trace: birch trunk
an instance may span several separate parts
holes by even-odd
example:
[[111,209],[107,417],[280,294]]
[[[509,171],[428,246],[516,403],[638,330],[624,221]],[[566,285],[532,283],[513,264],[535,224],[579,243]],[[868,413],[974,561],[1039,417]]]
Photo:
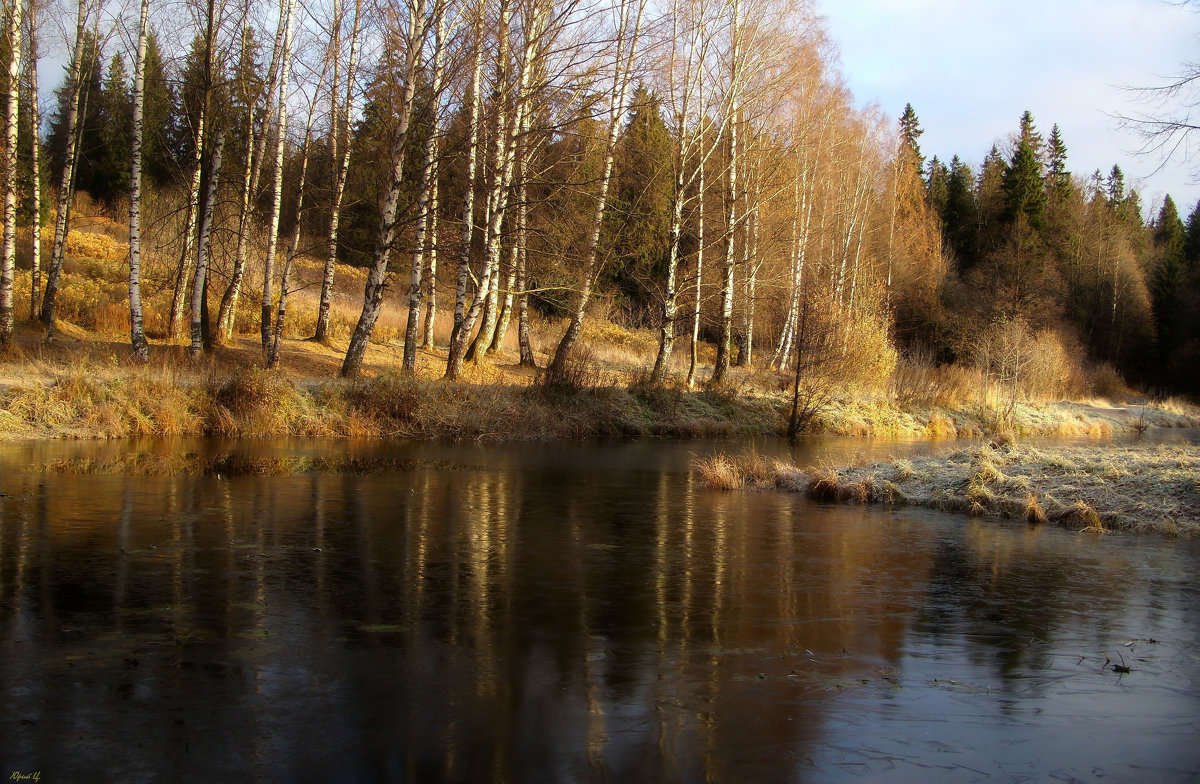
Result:
[[[516,91],[515,107],[505,107],[504,103],[513,100],[512,88],[507,88],[511,10],[511,0],[501,0],[498,30],[497,80],[499,95],[494,135],[492,176],[486,203],[485,263],[479,287],[470,306],[465,309],[461,321],[456,325],[450,342],[445,379],[453,381],[459,378],[467,349],[469,337],[482,308],[493,296],[500,258],[501,227],[507,207],[507,191],[512,179],[515,154],[515,129],[520,126],[529,76],[532,49],[536,44],[536,39],[529,40],[523,53],[520,83]],[[460,265],[460,285],[462,271]]]
[[206,311],[208,261],[215,206],[226,134],[221,130],[217,134],[213,144],[210,167],[204,189],[201,216],[198,228],[196,265],[192,288],[190,330],[190,357],[194,360],[200,356],[201,352],[210,348],[206,340],[207,327],[205,323]]
[[517,293],[519,364],[525,367],[537,367],[531,340],[531,327],[529,317],[529,304],[527,288],[527,252],[528,212],[526,172],[528,171],[528,162],[523,156],[521,166],[521,177],[518,188],[517,234],[515,240],[518,249],[516,286]]
[[461,233],[461,245],[452,332],[450,341],[451,347],[458,338],[465,315],[466,296],[471,275],[470,271],[471,249],[474,232],[474,196],[478,175],[478,152],[480,137],[481,96],[484,40],[483,31],[484,0],[477,0],[477,14],[474,24],[474,41],[475,49],[473,61],[471,87],[471,107],[469,137],[467,155],[468,161]]
[[78,153],[78,128],[79,106],[83,82],[82,63],[84,31],[88,15],[87,0],[78,0],[76,34],[68,79],[69,96],[66,123],[67,146],[59,187],[54,239],[40,315],[41,320],[47,328],[47,341],[53,341],[55,301],[63,261]]
[[510,247],[510,258],[504,288],[504,298],[501,304],[494,333],[489,344],[486,354],[493,354],[499,351],[507,332],[511,318],[515,297],[516,279],[519,249],[515,241]]
[[734,285],[734,256],[737,219],[738,148],[737,143],[737,127],[739,120],[739,47],[741,32],[741,0],[733,0],[733,13],[730,32],[731,94],[727,126],[729,134],[729,157],[727,175],[729,201],[726,214],[726,233],[723,260],[721,329],[712,383],[718,384],[724,381],[730,366]]
[[437,279],[439,216],[440,207],[439,198],[439,182],[440,166],[436,160],[431,178],[430,195],[427,213],[428,217],[427,235],[428,239],[428,255],[426,300],[423,328],[423,338],[422,347],[432,351],[435,347],[434,332],[437,307],[436,295]]
[[[354,106],[353,99],[360,47],[361,15],[361,0],[356,0],[350,50],[346,76],[346,89],[342,112],[340,131],[345,135],[339,158],[338,149],[338,125],[336,118],[331,135],[331,150],[335,174],[327,246],[327,251],[314,336],[314,341],[323,342],[328,339],[328,330],[337,256],[341,212],[352,150],[353,137],[350,126]],[[339,55],[335,54],[334,64],[335,68],[332,95],[336,92],[339,83],[336,71]],[[340,30],[340,19],[337,23]]]
[[7,66],[8,79],[6,129],[4,150],[4,215],[3,257],[0,261],[0,345],[7,346],[11,343],[14,319],[13,286],[15,266],[17,163],[20,82],[20,70],[23,0],[11,0],[7,9],[9,54]]
[[393,163],[381,212],[377,238],[371,266],[365,286],[363,309],[349,344],[340,374],[344,377],[356,377],[360,371],[370,337],[381,311],[385,289],[385,277],[396,232],[398,205],[404,175],[405,151],[409,138],[409,129],[421,51],[427,25],[425,17],[425,0],[415,0],[409,7],[409,19],[403,91],[399,108],[398,125],[392,148]]
[[322,73],[309,110],[303,139],[294,224],[291,240],[286,252],[272,341],[266,366],[271,370],[279,367],[281,338],[284,330],[289,287],[290,272],[295,258],[298,254],[301,236],[303,217],[303,207],[306,190],[307,171],[310,157],[312,129],[314,122],[317,99],[326,73]]
[[[645,0],[621,0],[620,20],[617,36],[613,89],[610,95],[608,136],[603,161],[603,171],[592,217],[582,273],[582,285],[567,329],[559,343],[547,370],[551,377],[561,376],[580,333],[598,270],[598,256],[599,242],[613,170],[616,147],[627,102],[628,90],[640,36],[642,19],[645,8]],[[629,2],[638,2],[632,33],[628,29]],[[628,50],[622,51],[627,44]]]
[[[257,193],[268,136],[265,125],[259,129],[255,120],[255,110],[259,99],[263,96],[263,92],[248,101],[245,133],[247,141],[246,159],[244,163],[238,223],[238,239],[235,252],[234,267],[229,283],[222,297],[218,312],[217,331],[220,340],[227,343],[232,341],[237,309],[249,254],[249,240],[254,198]],[[265,93],[264,118],[271,115],[275,93],[274,86],[278,73],[283,31],[281,27],[277,32]],[[250,29],[247,24],[243,29],[241,57],[250,57],[249,46]],[[249,89],[243,84],[243,94],[249,97]],[[245,73],[247,69],[243,68],[238,72]]]
[[199,206],[203,165],[202,149],[207,129],[207,101],[201,107],[195,137],[195,151],[188,195],[188,200],[183,239],[183,250],[176,273],[176,280],[168,324],[168,339],[175,339],[181,328],[188,283],[192,273],[191,264],[194,238],[199,217]]
[[144,329],[144,320],[140,289],[141,265],[141,212],[142,190],[142,164],[144,129],[144,82],[148,27],[149,0],[141,0],[133,88],[133,122],[131,146],[130,220],[129,239],[129,295],[132,349],[137,360],[145,363],[149,357],[149,348]]
[[694,388],[698,361],[698,344],[702,299],[702,285],[704,253],[706,240],[705,231],[705,190],[706,186],[705,169],[702,161],[699,168],[697,206],[698,213],[697,232],[698,243],[696,255],[695,285],[690,342],[690,358],[686,384],[689,389]]
[[[32,250],[31,262],[30,321],[36,320],[40,304],[40,296],[42,269],[41,236],[41,209],[42,193],[40,151],[40,144],[35,142],[31,146],[30,164],[31,168],[31,189],[30,193]],[[41,115],[39,107],[37,27],[36,12],[37,2],[31,2],[28,11],[29,35],[28,46],[29,96],[28,100],[30,120],[31,140],[40,140]]]
[[748,367],[753,367],[753,350],[754,340],[757,278],[761,265],[758,255],[758,239],[760,227],[759,212],[757,204],[753,209],[749,228],[748,276],[747,274],[745,313],[743,328],[743,350],[739,358],[739,366]]
[[442,13],[439,18],[434,38],[434,62],[432,80],[430,87],[433,116],[424,146],[424,160],[420,176],[417,204],[416,233],[411,263],[407,321],[402,361],[402,371],[415,375],[421,312],[422,281],[425,268],[426,236],[430,218],[429,213],[436,175],[436,164],[439,153],[440,113],[438,109],[444,76],[445,52],[446,14]]
[[267,247],[265,257],[260,329],[263,357],[268,354],[271,339],[272,279],[274,275],[274,266],[278,249],[278,238],[282,198],[282,184],[287,122],[287,102],[290,75],[293,22],[296,0],[281,0],[281,11],[280,24],[284,28],[279,71],[279,82],[277,94],[276,140],[272,186],[272,200],[268,223]]

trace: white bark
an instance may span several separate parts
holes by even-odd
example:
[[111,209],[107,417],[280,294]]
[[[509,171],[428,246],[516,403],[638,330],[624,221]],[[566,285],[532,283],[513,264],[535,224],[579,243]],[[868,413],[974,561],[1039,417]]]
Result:
[[0,261],[0,345],[8,345],[11,341],[14,321],[13,284],[15,265],[17,170],[18,113],[20,90],[21,43],[23,0],[11,0],[7,3],[9,56],[7,66],[7,97],[8,101],[4,150],[4,212],[3,255]]
[[729,111],[726,120],[728,134],[727,193],[725,248],[723,255],[723,272],[721,294],[721,331],[712,381],[716,385],[724,380],[729,370],[732,344],[732,326],[734,283],[734,257],[737,225],[738,187],[738,151],[737,136],[740,111],[740,92],[743,87],[739,46],[742,34],[741,15],[741,0],[733,0],[732,15],[730,26],[730,58]]
[[303,222],[303,209],[306,192],[307,171],[310,157],[312,129],[315,117],[317,100],[326,74],[323,72],[314,94],[308,113],[301,150],[301,165],[298,180],[298,186],[292,236],[286,252],[280,287],[276,317],[273,329],[273,337],[267,360],[267,367],[272,370],[278,367],[280,360],[280,347],[285,324],[290,274],[294,259],[298,255]]
[[363,309],[349,344],[341,371],[342,377],[356,377],[360,371],[370,337],[381,311],[385,289],[385,278],[397,227],[399,198],[403,183],[405,157],[421,51],[428,26],[426,15],[426,0],[414,0],[408,10],[407,54],[403,75],[403,90],[398,113],[398,122],[392,150],[393,163],[380,216],[380,222],[371,265],[365,287]]
[[[608,136],[605,148],[602,173],[594,203],[594,207],[583,265],[581,287],[573,307],[572,317],[548,367],[552,376],[562,372],[581,331],[583,321],[598,271],[598,257],[599,241],[612,177],[616,147],[623,118],[626,110],[632,71],[636,58],[646,0],[620,0],[621,4],[614,62],[613,87],[610,95]],[[637,3],[632,29],[629,29],[629,6],[631,2]]]
[[210,242],[213,225],[214,212],[226,134],[221,130],[217,134],[213,144],[210,166],[204,195],[203,211],[198,228],[196,265],[192,288],[190,331],[190,356],[194,361],[204,349],[207,285],[207,276]]
[[133,88],[133,122],[131,146],[131,168],[129,234],[129,296],[131,327],[131,344],[135,357],[142,362],[148,361],[149,348],[144,329],[144,319],[141,298],[141,230],[142,168],[144,130],[144,84],[148,30],[149,0],[141,0]]
[[[319,342],[327,339],[336,263],[341,212],[352,150],[353,135],[350,126],[354,110],[354,92],[356,81],[361,39],[361,10],[362,0],[355,0],[355,12],[347,67],[345,96],[339,117],[335,107],[331,133],[331,153],[334,165],[334,185],[327,242],[327,251],[314,338]],[[337,69],[341,54],[334,52],[334,77],[330,96],[335,96],[339,85]],[[339,133],[345,137],[341,142],[339,156]],[[334,22],[340,31],[340,17]]]
[[431,177],[430,195],[427,213],[428,218],[426,230],[427,234],[428,256],[426,275],[427,285],[422,347],[430,350],[434,349],[434,334],[437,305],[436,289],[437,285],[439,223],[440,216],[439,183],[440,166],[436,160]]
[[[41,210],[42,196],[40,144],[31,144],[31,187],[30,194],[32,247],[31,262],[30,320],[36,320],[39,309],[42,269],[41,236]],[[28,47],[29,93],[28,101],[30,120],[31,139],[40,139],[41,115],[39,105],[37,29],[36,13],[37,1],[30,3],[27,16],[29,25]]]
[[66,121],[66,149],[58,193],[55,231],[50,262],[47,272],[46,287],[42,301],[40,318],[47,328],[47,342],[54,339],[54,311],[59,278],[61,274],[77,162],[79,105],[84,75],[82,71],[84,32],[89,14],[89,0],[78,0],[77,11],[76,34],[68,79],[69,98]]
[[434,38],[433,74],[430,89],[431,94],[432,118],[429,131],[424,143],[424,160],[420,176],[419,192],[417,202],[417,227],[411,263],[407,321],[401,368],[406,372],[415,374],[421,311],[422,279],[425,268],[426,248],[426,233],[430,223],[429,213],[436,174],[436,164],[439,153],[440,115],[439,111],[445,68],[446,48],[445,43],[447,19],[444,12],[439,17]]
[[482,100],[481,94],[482,82],[484,35],[483,31],[485,0],[476,0],[476,13],[473,32],[474,48],[471,87],[471,105],[466,178],[461,235],[461,243],[451,346],[457,339],[465,313],[465,304],[470,276],[471,247],[474,234],[474,196],[478,175],[478,153],[481,131],[480,121]]
[[260,332],[264,358],[269,351],[271,335],[272,288],[275,262],[278,249],[278,239],[282,199],[282,182],[288,113],[287,106],[291,65],[291,53],[296,0],[281,0],[280,19],[283,35],[276,102],[276,144],[274,152],[274,165],[271,208],[268,219],[267,245],[264,263],[264,275],[261,312]]

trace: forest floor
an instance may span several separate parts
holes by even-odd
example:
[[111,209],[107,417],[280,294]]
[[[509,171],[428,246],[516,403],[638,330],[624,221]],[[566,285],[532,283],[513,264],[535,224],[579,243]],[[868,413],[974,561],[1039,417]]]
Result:
[[1200,535],[1200,448],[1189,446],[1135,443],[1098,449],[1090,445],[1034,446],[995,441],[938,455],[838,467],[825,465],[802,468],[752,453],[733,456],[721,454],[697,461],[697,469],[708,485],[719,488],[772,487],[826,501],[918,506],[973,515],[1020,519],[1036,524],[1049,522],[1076,530],[1101,533],[1114,531],[1145,532],[1188,537]]

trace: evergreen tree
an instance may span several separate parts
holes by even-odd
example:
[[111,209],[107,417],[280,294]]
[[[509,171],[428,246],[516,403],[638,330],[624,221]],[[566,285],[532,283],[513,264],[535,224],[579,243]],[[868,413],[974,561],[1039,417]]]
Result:
[[163,55],[155,32],[150,30],[147,38],[144,80],[144,100],[143,175],[156,186],[164,186],[177,180],[180,169],[172,149],[173,140],[177,137],[177,118],[174,112],[176,97],[172,86],[167,77]]
[[92,155],[93,172],[91,194],[96,199],[107,201],[126,195],[129,189],[131,166],[131,147],[133,112],[133,98],[131,90],[131,77],[121,56],[115,53],[111,59],[100,97],[98,112],[100,122],[99,137],[100,145]]
[[1044,226],[1044,212],[1046,204],[1046,195],[1042,180],[1042,166],[1039,156],[1041,140],[1034,127],[1031,115],[1028,111],[1022,115],[1020,134],[1008,168],[1004,175],[1002,183],[1004,210],[1002,216],[1005,223],[1014,224],[1019,216],[1024,216],[1033,230],[1041,230]]
[[[81,87],[78,110],[78,164],[76,172],[76,190],[92,192],[96,185],[94,161],[104,145],[100,115],[102,84],[102,69],[99,40],[94,32],[85,31],[82,46],[80,78]],[[57,104],[56,113],[51,117],[49,132],[46,143],[48,168],[52,175],[52,181],[64,169],[67,144],[67,134],[66,123],[70,98],[69,87],[65,82],[55,92]]]
[[906,168],[919,179],[922,174],[924,166],[924,158],[921,153],[918,141],[923,132],[911,103],[907,103],[899,121],[900,129],[899,164],[902,168]]
[[948,186],[950,175],[949,169],[935,155],[929,162],[926,180],[926,198],[928,206],[940,216],[944,212],[948,196]]
[[1031,111],[1025,110],[1022,115],[1019,122],[1018,139],[1019,142],[1028,144],[1033,151],[1036,158],[1041,162],[1043,151],[1043,139],[1036,129],[1035,123]]
[[1104,189],[1108,205],[1112,210],[1116,211],[1125,198],[1125,184],[1123,172],[1119,166],[1114,164],[1104,184]]
[[1007,166],[997,146],[993,145],[983,162],[977,179],[975,199],[978,217],[978,232],[975,256],[980,258],[995,249],[1001,240],[1001,219],[1004,209],[1003,185],[1007,170]]
[[1046,182],[1045,183],[1048,201],[1051,205],[1061,205],[1070,199],[1073,189],[1071,174],[1066,168],[1067,148],[1062,139],[1059,127],[1055,124],[1052,129],[1047,151]]
[[978,215],[973,186],[974,178],[970,167],[956,155],[951,160],[947,183],[945,204],[941,213],[945,238],[948,246],[952,249],[960,275],[976,263],[975,253]]
[[611,250],[615,263],[606,265],[603,275],[618,292],[618,303],[635,325],[649,325],[649,319],[656,310],[647,296],[665,277],[669,254],[670,206],[671,177],[668,167],[672,154],[671,134],[661,116],[660,99],[640,85],[634,94],[630,119],[618,142],[612,210],[606,216],[604,245]]
[[1184,254],[1186,231],[1172,198],[1167,195],[1154,226],[1153,241],[1158,265],[1151,290],[1157,331],[1160,381],[1169,381],[1174,357],[1180,341],[1179,328],[1183,319],[1183,290],[1185,283],[1185,269]]
[[1182,261],[1186,239],[1186,229],[1178,213],[1176,205],[1171,196],[1167,195],[1161,208],[1157,219],[1154,224],[1154,242],[1157,249],[1165,257],[1173,257]]
[[1200,269],[1200,264],[1196,263],[1200,257],[1200,201],[1198,201],[1187,218],[1183,254],[1186,264],[1193,269]]

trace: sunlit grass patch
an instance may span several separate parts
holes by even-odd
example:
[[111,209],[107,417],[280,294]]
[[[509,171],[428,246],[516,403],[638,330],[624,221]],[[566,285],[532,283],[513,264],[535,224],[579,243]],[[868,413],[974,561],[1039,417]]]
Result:
[[[1029,448],[995,443],[932,456],[841,467],[821,465],[802,470],[774,462],[774,485],[805,492],[814,500],[863,503],[904,503],[953,512],[1026,520],[1032,524],[1052,523],[1075,530],[1151,532],[1174,536],[1200,536],[1200,449],[1190,446],[1055,447]],[[740,477],[739,463],[746,457],[721,455],[721,461],[699,471],[703,481],[718,487],[723,479],[720,469],[727,466]],[[776,478],[783,472],[791,472],[792,480],[784,484]],[[757,482],[758,486],[771,485],[772,477]],[[1079,470],[1095,464],[1097,471]],[[743,479],[735,487],[751,484]]]

